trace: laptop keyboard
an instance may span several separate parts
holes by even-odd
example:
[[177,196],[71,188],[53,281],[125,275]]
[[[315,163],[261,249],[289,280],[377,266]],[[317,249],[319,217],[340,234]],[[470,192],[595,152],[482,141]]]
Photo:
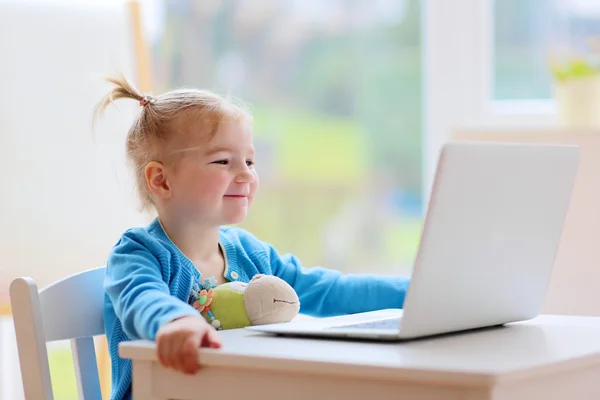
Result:
[[335,328],[341,328],[348,329],[346,328],[359,329],[398,329],[401,318],[392,318],[394,319],[389,319],[373,321],[363,323],[347,325],[332,327]]

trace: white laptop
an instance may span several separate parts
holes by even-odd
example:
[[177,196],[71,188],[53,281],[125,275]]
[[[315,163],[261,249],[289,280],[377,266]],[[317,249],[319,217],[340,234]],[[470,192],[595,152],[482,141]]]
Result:
[[531,319],[539,315],[542,309],[573,188],[581,152],[577,146],[464,142],[446,144],[441,152],[420,244],[403,310],[390,309],[338,317],[249,327],[248,330],[294,336],[341,337],[383,340],[402,340],[487,327]]

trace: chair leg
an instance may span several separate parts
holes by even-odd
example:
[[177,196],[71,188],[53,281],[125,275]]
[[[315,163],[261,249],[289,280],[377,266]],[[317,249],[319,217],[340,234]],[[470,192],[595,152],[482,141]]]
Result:
[[94,342],[92,337],[86,337],[71,340],[72,346],[72,351],[79,398],[87,400],[101,400],[101,392],[98,374]]
[[18,278],[11,283],[10,294],[12,310],[24,392],[26,399],[53,400],[53,395],[50,376],[46,343],[44,337],[38,333],[43,332],[43,324],[38,289],[34,281],[30,278]]

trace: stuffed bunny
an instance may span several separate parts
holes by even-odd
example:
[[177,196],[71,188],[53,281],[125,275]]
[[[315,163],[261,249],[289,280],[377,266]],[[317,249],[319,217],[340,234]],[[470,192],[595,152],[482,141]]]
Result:
[[197,308],[206,319],[218,330],[242,328],[246,326],[288,322],[296,317],[300,308],[299,298],[292,287],[285,281],[275,276],[258,274],[254,276],[249,283],[237,282],[229,282],[203,292]]

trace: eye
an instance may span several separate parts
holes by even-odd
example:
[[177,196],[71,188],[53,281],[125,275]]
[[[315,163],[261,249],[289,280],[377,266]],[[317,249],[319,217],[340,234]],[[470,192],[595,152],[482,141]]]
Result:
[[224,165],[228,165],[229,163],[229,161],[224,159],[225,160],[219,160],[212,163],[214,163]]
[[255,164],[253,160],[247,160],[246,163],[249,167],[254,165]]

